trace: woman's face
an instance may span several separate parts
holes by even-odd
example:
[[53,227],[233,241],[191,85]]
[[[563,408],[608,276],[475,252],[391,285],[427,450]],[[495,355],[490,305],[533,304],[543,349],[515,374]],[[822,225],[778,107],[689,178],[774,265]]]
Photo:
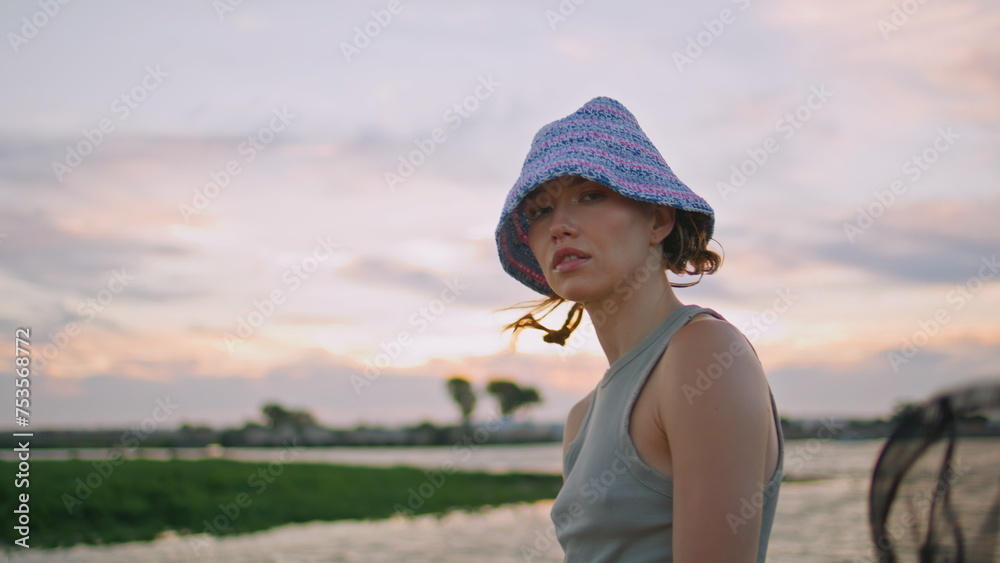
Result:
[[570,176],[555,179],[534,190],[524,201],[522,208],[529,221],[528,242],[550,287],[562,298],[586,304],[606,297],[616,289],[622,292],[621,282],[642,268],[659,267],[658,262],[660,244],[673,228],[675,212],[671,207],[658,206],[630,199],[605,186],[589,180]]

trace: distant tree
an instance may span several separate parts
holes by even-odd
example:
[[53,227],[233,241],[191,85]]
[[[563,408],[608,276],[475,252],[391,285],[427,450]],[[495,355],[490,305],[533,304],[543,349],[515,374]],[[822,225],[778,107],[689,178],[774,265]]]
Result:
[[497,400],[502,415],[507,416],[513,411],[516,403],[517,390],[520,388],[515,383],[504,380],[493,380],[487,383],[486,391]]
[[901,419],[912,411],[919,407],[919,405],[915,403],[902,401],[897,401],[894,407],[894,411],[891,416],[889,421],[893,426],[898,425]]
[[301,428],[317,426],[317,423],[312,413],[304,410],[292,411],[292,422],[297,428],[301,429]]
[[535,405],[541,403],[541,397],[537,390],[529,387],[530,388],[521,388],[520,403],[517,408],[528,410]]
[[270,403],[262,406],[262,413],[266,419],[268,428],[275,429],[285,425],[289,423],[291,419],[291,413],[279,404],[274,403]]
[[501,413],[505,417],[510,417],[518,410],[529,405],[540,403],[542,400],[537,390],[533,388],[521,387],[517,384],[511,381],[503,380],[491,380],[487,386],[487,392],[495,397],[499,404]]
[[312,414],[307,411],[301,410],[288,410],[276,403],[270,403],[262,406],[262,413],[265,417],[267,421],[267,427],[271,429],[278,429],[285,426],[291,426],[297,430],[301,430],[306,427],[316,426],[316,421]]
[[463,426],[469,427],[469,419],[476,406],[477,398],[469,381],[462,377],[457,376],[449,379],[446,384],[449,393],[451,397],[457,404],[461,413]]

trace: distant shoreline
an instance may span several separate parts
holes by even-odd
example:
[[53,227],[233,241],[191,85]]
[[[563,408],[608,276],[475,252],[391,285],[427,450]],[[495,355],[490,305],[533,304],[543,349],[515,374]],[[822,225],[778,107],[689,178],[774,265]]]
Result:
[[[437,426],[428,422],[409,427],[393,428],[359,426],[352,429],[334,429],[312,424],[288,424],[273,428],[250,422],[241,428],[218,429],[185,425],[175,430],[152,429],[145,431],[139,427],[110,430],[34,430],[32,449],[63,449],[108,448],[132,451],[141,448],[281,447],[289,443],[309,447],[428,446],[549,443],[562,441],[562,424],[540,424],[503,420],[495,424],[451,425]],[[815,438],[841,440],[881,439],[889,436],[894,428],[894,420],[869,420],[828,418],[812,420],[790,420],[782,417],[782,430],[786,439],[802,439]],[[1000,437],[1000,425],[984,423],[977,426],[970,424],[966,431],[971,435]],[[0,451],[17,446],[10,433],[0,433]]]

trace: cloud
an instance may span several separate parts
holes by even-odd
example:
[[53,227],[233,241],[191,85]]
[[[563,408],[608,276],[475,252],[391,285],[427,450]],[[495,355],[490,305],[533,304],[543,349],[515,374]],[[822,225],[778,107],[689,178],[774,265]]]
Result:
[[887,417],[897,403],[922,401],[941,391],[966,382],[985,380],[1000,381],[1000,352],[995,341],[940,348],[923,349],[894,372],[886,354],[893,350],[880,351],[850,365],[834,366],[816,366],[803,364],[770,370],[768,374],[779,411],[790,416],[837,415],[880,416]]
[[60,226],[51,218],[50,213],[40,210],[22,214],[7,208],[0,212],[0,220],[8,234],[0,248],[3,258],[0,267],[7,275],[36,285],[54,289],[84,289],[103,285],[111,272],[124,268],[135,267],[144,262],[164,258],[181,257],[187,254],[186,249],[174,244],[137,241],[122,237],[97,235],[74,231]]
[[442,284],[442,280],[429,270],[375,257],[361,257],[342,267],[337,271],[339,276],[367,285],[376,285],[400,288],[429,295],[440,291]]
[[65,150],[65,146],[70,140],[61,143],[57,141],[26,138],[15,139],[11,138],[0,138],[0,182],[8,183],[22,187],[51,184],[55,178],[50,166],[52,159],[62,155],[61,151]]
[[[868,231],[857,235],[853,245],[844,238],[842,242],[818,244],[804,249],[825,260],[851,266],[879,276],[920,284],[961,283],[976,275],[983,260],[998,254],[997,242],[1000,238],[1000,225],[995,219],[1000,211],[1000,197],[979,201],[941,201],[929,203],[898,203],[887,209],[881,218],[876,218]],[[830,225],[832,230],[842,227]],[[856,219],[852,218],[851,223],[856,224]]]

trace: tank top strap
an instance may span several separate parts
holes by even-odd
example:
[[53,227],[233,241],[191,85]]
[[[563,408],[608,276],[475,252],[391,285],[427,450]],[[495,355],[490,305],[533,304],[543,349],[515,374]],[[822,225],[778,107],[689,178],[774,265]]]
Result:
[[722,315],[711,309],[692,304],[682,306],[671,313],[673,319],[669,318],[653,333],[657,336],[653,339],[652,344],[643,356],[646,361],[639,373],[644,376],[633,391],[636,396],[644,383],[646,377],[661,357],[672,338],[697,315],[707,313],[720,319],[725,320]]
[[[725,317],[713,309],[692,304],[679,307],[650,335],[651,340],[639,350],[641,358],[640,368],[638,372],[639,376],[633,382],[630,399],[627,405],[627,410],[630,411],[647,378],[664,353],[674,335],[698,314],[706,313],[726,322]],[[744,340],[753,352],[757,355],[752,343],[744,336]]]
[[677,318],[666,326],[660,337],[664,344],[669,343],[673,336],[693,318],[699,314],[706,313],[725,321],[723,316],[712,309],[691,304],[680,307],[674,311],[680,313]]
[[610,366],[598,387],[605,387],[616,374],[634,361],[649,358],[651,352],[655,357],[653,361],[657,360],[673,336],[696,315],[705,312],[722,319],[723,317],[714,310],[691,304],[693,305],[683,305],[675,309],[652,331],[637,345]]

